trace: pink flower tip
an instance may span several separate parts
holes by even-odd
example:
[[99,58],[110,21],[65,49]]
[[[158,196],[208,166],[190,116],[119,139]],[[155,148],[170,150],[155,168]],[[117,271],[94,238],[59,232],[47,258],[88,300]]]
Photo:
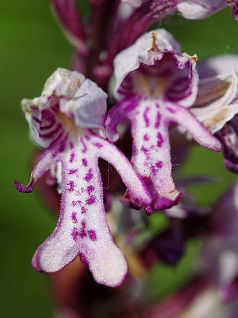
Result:
[[17,191],[24,193],[31,193],[33,190],[33,182],[31,182],[26,186],[25,186],[21,183],[15,179],[14,181],[14,185]]

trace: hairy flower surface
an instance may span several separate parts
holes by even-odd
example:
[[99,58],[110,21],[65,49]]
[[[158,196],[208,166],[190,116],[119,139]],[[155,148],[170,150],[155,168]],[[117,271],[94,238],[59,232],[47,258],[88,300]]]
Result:
[[37,250],[32,261],[33,267],[37,270],[49,273],[58,271],[79,256],[83,262],[87,263],[96,281],[105,285],[114,286],[120,284],[127,271],[127,264],[123,255],[119,249],[114,243],[107,223],[103,201],[103,190],[98,163],[98,157],[103,158],[114,166],[129,190],[127,196],[135,206],[140,207],[150,203],[150,198],[142,182],[136,174],[130,163],[126,158],[115,146],[99,135],[103,124],[106,107],[106,94],[94,83],[86,78],[81,74],[63,69],[57,69],[47,81],[41,96],[32,100],[23,100],[22,105],[29,125],[32,138],[39,145],[46,148],[33,170],[30,181],[26,187],[15,181],[16,188],[22,192],[31,192],[36,181],[56,163],[60,163],[61,167],[62,187],[62,194],[59,221],[53,233]]
[[197,58],[189,56],[185,53],[181,53],[179,45],[168,32],[162,29],[158,29],[139,38],[135,44],[120,53],[115,59],[114,65],[115,69],[115,86],[114,93],[119,102],[110,111],[106,120],[107,132],[110,139],[114,141],[119,138],[117,127],[121,121],[129,120],[131,124],[131,133],[133,138],[132,155],[132,164],[145,181],[153,198],[153,203],[149,212],[153,209],[158,210],[168,208],[178,203],[181,197],[181,193],[176,188],[171,175],[171,165],[169,131],[169,124],[175,123],[183,126],[200,145],[219,152],[221,148],[219,141],[203,126],[195,118],[188,109],[194,102],[197,96],[198,76],[195,67]]

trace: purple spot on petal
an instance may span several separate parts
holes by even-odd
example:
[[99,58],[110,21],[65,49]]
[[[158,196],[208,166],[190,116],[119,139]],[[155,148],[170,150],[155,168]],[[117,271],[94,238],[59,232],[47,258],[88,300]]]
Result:
[[69,160],[71,164],[73,162],[75,157],[75,153],[73,151],[70,155],[70,159]]
[[76,212],[72,212],[72,219],[73,223],[77,223],[77,219]]
[[86,222],[84,219],[81,223],[80,233],[79,234],[81,238],[87,237],[85,236],[87,235],[85,230],[86,226]]
[[152,166],[151,169],[152,174],[155,176],[156,175],[158,171],[156,167],[154,166]]
[[90,240],[95,241],[97,240],[97,236],[95,230],[89,230],[88,233]]
[[87,187],[87,191],[89,195],[95,190],[94,186],[91,185]]
[[161,117],[161,115],[158,111],[157,114],[156,119],[154,127],[157,129],[160,125]]
[[101,143],[95,142],[93,144],[96,148],[101,149],[103,146]]
[[155,176],[162,167],[163,165],[162,161],[157,161],[159,162],[156,162],[155,166],[152,166],[151,169],[152,174]]
[[160,147],[162,146],[163,142],[164,141],[162,136],[160,132],[158,132],[157,137],[157,146]]
[[79,169],[70,169],[69,171],[69,175],[75,174],[78,170]]
[[141,150],[145,155],[147,160],[150,158],[150,154],[149,156],[150,150],[144,146],[143,147],[142,145]]
[[85,181],[89,182],[93,177],[92,169],[89,169],[89,170],[84,179]]
[[83,205],[81,208],[81,213],[84,214],[88,211],[86,209]]
[[87,160],[88,159],[84,158],[82,160],[83,167],[84,165],[86,167],[88,164]]
[[145,134],[144,137],[144,141],[149,141],[150,138],[148,134]]
[[82,152],[84,155],[87,151],[87,147],[85,143],[86,142],[84,142],[82,137],[80,137],[80,140],[83,146],[82,151]]
[[85,134],[85,139],[88,140],[90,140],[90,136],[86,135]]
[[89,197],[86,201],[86,204],[89,205],[93,205],[96,201],[96,200],[95,196],[93,196]]
[[144,146],[143,147],[142,145],[141,150],[144,154],[148,154],[149,150],[149,149]]
[[156,163],[156,167],[160,169],[163,167],[163,162],[161,161],[159,161]]
[[77,204],[80,205],[81,205],[81,201],[77,200],[79,201],[72,201],[72,206],[74,206],[74,208]]
[[76,241],[78,239],[79,233],[78,229],[77,228],[73,228],[73,230],[71,234],[74,241]]
[[149,120],[148,113],[150,110],[149,106],[148,108],[147,106],[143,114],[143,116],[146,127],[149,127],[150,121]]
[[71,149],[74,149],[74,146],[72,142],[70,142],[69,145]]
[[69,181],[68,186],[69,186],[67,190],[70,192],[73,192],[75,189],[74,181]]

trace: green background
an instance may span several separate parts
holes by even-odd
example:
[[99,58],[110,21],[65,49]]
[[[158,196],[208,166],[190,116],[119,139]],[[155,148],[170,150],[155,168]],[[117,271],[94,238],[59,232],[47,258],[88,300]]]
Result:
[[[31,258],[38,245],[50,234],[54,227],[56,220],[49,212],[39,198],[36,191],[32,194],[20,194],[15,191],[13,184],[14,177],[26,183],[30,175],[30,159],[35,149],[28,137],[28,128],[20,107],[20,100],[24,97],[31,98],[40,94],[44,82],[51,73],[58,67],[67,67],[70,62],[72,50],[53,17],[47,1],[17,0],[1,1],[0,10],[0,101],[1,171],[1,198],[0,231],[1,252],[0,265],[0,317],[40,317],[52,317],[53,313],[48,278],[33,271],[31,267]],[[181,18],[170,19],[162,26],[169,29],[181,43],[183,50],[190,54],[198,53],[199,58],[231,52],[237,52],[237,25],[231,17],[230,10],[226,10],[204,21],[185,21]],[[199,147],[195,147],[185,166],[181,170],[181,175],[205,174],[220,177],[215,185],[195,186],[191,189],[200,204],[210,204],[225,188],[236,177],[223,169],[222,155],[210,152]],[[166,268],[154,269],[152,275],[155,282],[153,289],[153,295],[159,295],[168,292],[181,283],[184,279],[188,258],[192,258],[190,253],[179,268],[174,269]],[[174,281],[175,276],[179,278]]]

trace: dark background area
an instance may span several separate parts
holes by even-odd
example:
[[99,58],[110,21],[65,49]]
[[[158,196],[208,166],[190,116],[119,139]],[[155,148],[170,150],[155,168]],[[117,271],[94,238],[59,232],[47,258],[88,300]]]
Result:
[[[0,10],[0,101],[1,171],[1,198],[0,231],[1,252],[0,265],[0,317],[10,318],[21,317],[47,318],[53,315],[52,303],[47,276],[34,272],[31,266],[31,259],[34,252],[39,245],[52,231],[57,220],[48,210],[35,191],[31,194],[20,194],[15,191],[13,184],[14,177],[26,184],[30,176],[31,160],[35,148],[28,137],[28,127],[20,107],[20,102],[23,97],[31,98],[40,95],[44,82],[57,67],[69,67],[72,50],[53,17],[47,0],[36,1],[28,0],[13,0],[9,1],[1,1]],[[237,24],[232,18],[229,9],[203,21],[186,21],[179,17],[167,20],[162,26],[170,30],[181,44],[184,51],[191,55],[197,53],[199,58],[232,52],[238,52]],[[217,183],[208,185],[193,186],[190,190],[196,197],[199,203],[205,205],[211,204],[226,187],[236,176],[224,170],[222,155],[208,151],[196,146],[185,165],[181,169],[181,175],[197,175],[202,174],[219,177]],[[173,269],[160,265],[154,268],[151,275],[151,291],[154,297],[163,296],[179,286],[187,279],[188,272],[194,252],[197,248],[196,243],[188,246],[187,253],[178,268]],[[158,222],[159,218],[154,217],[151,222]]]

